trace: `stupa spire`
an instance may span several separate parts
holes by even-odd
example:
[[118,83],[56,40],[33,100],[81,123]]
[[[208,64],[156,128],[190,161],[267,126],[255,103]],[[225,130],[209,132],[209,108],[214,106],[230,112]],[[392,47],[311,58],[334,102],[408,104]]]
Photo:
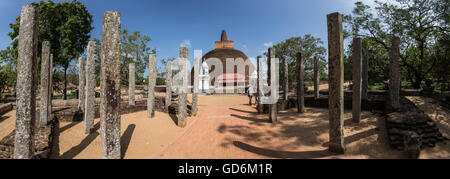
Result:
[[226,31],[224,30],[222,30],[221,39],[222,42],[227,41],[228,41]]
[[216,41],[215,44],[216,49],[226,48],[231,49],[235,48],[234,47],[234,42],[229,40],[228,40],[226,31],[224,30],[223,29],[221,35],[221,39],[220,41]]

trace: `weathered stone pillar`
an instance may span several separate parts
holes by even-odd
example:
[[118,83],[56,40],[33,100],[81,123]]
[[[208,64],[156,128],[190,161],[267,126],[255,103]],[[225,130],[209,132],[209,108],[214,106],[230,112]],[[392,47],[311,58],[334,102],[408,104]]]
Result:
[[314,95],[315,99],[318,99],[319,97],[319,88],[320,80],[319,63],[318,65],[319,60],[318,56],[315,56],[314,59],[314,74],[313,78],[314,84]]
[[120,56],[121,34],[120,12],[108,11],[103,14],[102,41],[101,73],[101,98],[100,113],[101,119],[100,123],[102,147],[102,157],[108,159],[118,159],[121,157],[120,134],[120,91]]
[[400,87],[399,66],[399,45],[400,41],[399,37],[393,37],[392,40],[392,45],[390,51],[390,60],[389,81],[389,93],[390,107],[394,110],[398,110],[400,107],[399,98],[400,100],[399,92],[400,94]]
[[262,81],[262,58],[263,57],[259,56],[257,58],[257,100],[258,98],[257,103],[258,101],[257,108],[258,114],[262,114],[263,112],[262,96],[263,90],[263,85],[265,85],[261,83]]
[[85,123],[84,128],[85,134],[91,133],[93,129],[94,124],[95,110],[95,98],[96,76],[95,71],[96,57],[97,59],[95,50],[97,45],[95,41],[89,41],[87,49],[86,70],[86,87],[85,92],[86,96],[85,101],[85,113],[84,111],[85,119],[84,117]]
[[22,7],[19,31],[18,53],[17,72],[17,83],[16,120],[15,133],[14,156],[15,159],[30,159],[34,157],[35,143],[34,141],[35,137],[35,133],[34,128],[36,120],[36,94],[37,66],[38,44],[39,9],[37,6],[29,4]]
[[154,106],[155,96],[156,76],[157,70],[156,72],[157,58],[155,54],[150,54],[149,59],[149,64],[148,89],[147,108],[147,115],[149,118],[153,118],[155,115]]
[[50,71],[49,76],[49,93],[48,98],[49,98],[48,102],[49,100],[48,109],[48,116],[51,117],[52,110],[52,106],[53,90],[53,78],[52,80],[53,72],[53,54],[50,54],[50,64],[49,73]]
[[40,123],[46,126],[49,120],[49,113],[48,115],[49,107],[49,96],[50,92],[49,90],[50,84],[49,86],[50,78],[50,42],[45,40],[42,44],[41,63],[41,78],[40,83],[41,81],[40,90]]
[[172,62],[170,61],[169,60],[166,64],[166,80],[165,78],[166,89],[165,106],[166,112],[169,112],[169,106],[171,105],[172,89]]
[[284,98],[282,98],[286,101],[288,100],[289,90],[289,74],[288,59],[284,58],[283,61],[283,84]]
[[361,118],[361,75],[362,66],[361,59],[362,55],[361,46],[361,39],[359,38],[354,38],[353,41],[353,73],[352,100],[352,122],[357,123],[359,123]]
[[329,71],[329,93],[328,97],[329,107],[329,113],[330,133],[329,150],[332,152],[341,153],[345,153],[344,132],[343,130],[344,120],[343,116],[344,112],[344,100],[343,102],[344,94],[343,88],[344,74],[343,70],[344,68],[343,57],[344,53],[343,42],[343,38],[342,17],[338,12],[327,15],[328,37],[328,45],[329,57],[328,61]]
[[135,105],[135,72],[136,74],[135,67],[135,63],[130,63],[129,66],[129,86],[128,84],[129,89],[128,91],[129,105]]
[[363,55],[362,72],[362,89],[361,96],[362,100],[367,100],[368,98],[368,49],[365,49]]
[[199,80],[200,60],[199,58],[195,58],[194,61],[194,81],[193,85],[192,102],[192,112],[193,116],[196,116],[197,112],[198,108],[197,110],[198,100],[198,96],[197,92],[199,91]]
[[86,99],[85,92],[85,79],[86,81],[85,72],[85,60],[83,57],[79,57],[78,62],[79,81],[78,92],[79,90],[79,96],[78,100],[79,104],[78,103],[78,108],[83,114],[85,111],[85,97]]
[[187,69],[188,53],[188,49],[185,47],[181,47],[180,50],[180,69],[179,73],[182,75],[179,75],[178,99],[179,107],[178,126],[181,127],[185,127],[187,123],[186,119],[187,111]]
[[305,95],[304,88],[304,71],[302,55],[301,53],[297,53],[297,105],[298,113],[304,113],[304,93]]
[[275,95],[275,103],[269,105],[269,120],[274,124],[278,122],[277,119],[277,110],[278,94],[275,94],[279,91],[275,88],[279,88],[278,87],[275,82],[276,78],[272,78],[272,75],[270,74],[278,75],[278,70],[276,69],[275,50],[274,48],[269,48],[268,51],[269,60],[268,58],[269,64],[268,68],[269,74],[268,78],[269,80],[271,90],[271,94],[272,96]]

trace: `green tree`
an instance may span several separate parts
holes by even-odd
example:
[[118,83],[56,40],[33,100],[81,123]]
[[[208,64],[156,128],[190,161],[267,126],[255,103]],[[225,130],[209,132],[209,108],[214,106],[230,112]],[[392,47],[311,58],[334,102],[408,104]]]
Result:
[[[307,33],[304,37],[292,37],[281,42],[273,46],[275,49],[275,57],[280,59],[280,64],[283,59],[288,59],[288,64],[289,86],[292,88],[297,79],[296,74],[296,67],[297,53],[301,51],[305,67],[305,80],[313,80],[313,72],[314,58],[316,55],[319,59],[319,66],[320,74],[321,78],[327,78],[326,71],[326,66],[327,66],[325,58],[326,54],[326,50],[323,46],[323,41],[319,38],[317,38]],[[280,65],[280,73],[283,71]],[[284,79],[280,78],[280,82]],[[267,56],[267,53],[264,54]]]
[[[389,71],[389,59],[388,52],[383,46],[372,39],[368,38],[364,38],[366,39],[362,39],[362,46],[363,56],[366,49],[368,53],[368,79],[369,85],[382,82],[388,79]],[[344,81],[351,81],[353,77],[352,76],[353,68],[352,43],[349,43],[346,49],[344,59]]]
[[[419,88],[421,83],[426,77],[430,75],[433,69],[437,65],[438,59],[431,58],[432,50],[438,36],[448,36],[449,30],[449,5],[448,0],[395,0],[395,2],[382,2],[376,1],[376,7],[372,9],[367,5],[360,2],[355,3],[356,6],[351,15],[346,15],[344,19],[348,26],[347,28],[353,36],[359,36],[373,40],[382,46],[388,51],[390,48],[390,42],[393,35],[397,36],[401,38],[401,52],[400,56],[402,69],[406,72],[401,74],[412,84],[414,88]],[[377,12],[377,17],[373,13],[373,9]]]
[[[10,52],[12,51],[11,47],[7,47],[5,50],[0,51],[0,76],[1,74],[0,81],[0,93],[4,92],[6,86],[14,87],[16,83],[17,76],[16,67],[16,60],[10,60],[15,58],[10,56],[15,54]],[[17,57],[18,56],[14,57],[17,58]]]
[[148,43],[152,40],[149,36],[141,34],[139,31],[135,31],[130,35],[128,30],[122,30],[121,59],[121,83],[124,85],[128,85],[129,67],[130,63],[134,62],[136,67],[136,84],[142,84],[145,79],[143,75],[144,75],[145,70],[148,66],[149,54],[153,54],[156,53],[156,49],[151,49]]
[[[84,51],[90,37],[89,33],[93,29],[92,24],[92,16],[81,2],[77,1],[55,3],[50,0],[48,2],[42,1],[38,3],[32,3],[39,7],[40,14],[39,25],[39,50],[43,41],[50,41],[51,45],[51,52],[53,55],[53,60],[54,64],[63,68],[64,74],[64,99],[68,99],[66,94],[67,90],[67,72],[70,62],[80,56]],[[7,61],[11,64],[16,64],[18,52],[17,50],[20,21],[20,15],[14,24],[10,24],[12,31],[8,33],[12,40],[11,46],[1,53],[6,53],[9,55],[2,55],[2,58],[8,57]]]

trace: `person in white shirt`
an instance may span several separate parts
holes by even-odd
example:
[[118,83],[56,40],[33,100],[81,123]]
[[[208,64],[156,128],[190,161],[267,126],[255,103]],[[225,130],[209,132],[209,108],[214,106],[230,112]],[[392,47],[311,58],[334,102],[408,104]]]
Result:
[[[247,91],[249,98],[249,104],[251,107],[252,103],[252,99],[255,94],[256,91],[254,86],[250,86]],[[255,105],[256,103],[256,96],[255,98]]]

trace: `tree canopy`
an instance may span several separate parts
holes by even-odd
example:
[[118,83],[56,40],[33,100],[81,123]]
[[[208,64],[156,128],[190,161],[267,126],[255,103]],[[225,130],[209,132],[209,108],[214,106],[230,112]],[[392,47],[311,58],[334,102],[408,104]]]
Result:
[[[50,0],[48,2],[42,1],[38,3],[31,3],[38,6],[40,14],[39,23],[39,44],[39,49],[41,49],[41,45],[43,41],[50,41],[51,45],[51,52],[53,55],[53,65],[63,67],[65,76],[70,63],[74,59],[78,57],[83,53],[90,38],[90,33],[93,28],[92,25],[92,15],[87,10],[85,6],[80,1],[60,2],[56,3]],[[12,31],[8,33],[12,40],[11,46],[2,51],[0,57],[4,63],[11,64],[15,72],[15,66],[17,62],[18,50],[18,40],[20,21],[20,16],[16,18],[16,22],[10,25]],[[67,83],[66,77],[64,78],[65,84]],[[40,50],[39,50],[39,57],[41,52]],[[66,99],[66,93],[65,95],[64,99]]]
[[[364,38],[366,42],[375,45],[373,41],[385,49],[384,50],[370,51],[377,56],[386,56],[391,46],[390,42],[393,36],[400,37],[401,41],[400,48],[400,59],[402,70],[402,78],[411,82],[414,88],[419,88],[422,82],[426,78],[439,78],[433,75],[437,71],[448,71],[448,64],[443,66],[438,64],[445,63],[444,57],[446,52],[442,48],[439,52],[437,44],[444,45],[448,45],[448,36],[450,31],[449,24],[449,0],[397,0],[383,2],[377,1],[373,10],[371,7],[360,2],[355,2],[355,7],[351,14],[344,16],[347,27],[347,35],[353,37],[358,36]],[[380,58],[369,59],[372,60],[389,60]]]
[[138,31],[134,31],[131,35],[127,29],[122,31],[121,56],[121,84],[128,85],[129,68],[129,64],[134,62],[136,70],[136,84],[143,84],[144,79],[145,79],[143,75],[145,71],[148,66],[149,54],[156,54],[156,49],[152,49],[148,44],[151,40],[150,36],[144,35]]
[[[313,73],[314,57],[317,56],[319,60],[319,66],[320,74],[321,78],[327,78],[326,71],[326,50],[323,46],[323,41],[319,38],[317,38],[309,34],[307,34],[302,37],[292,37],[281,42],[273,46],[275,50],[275,57],[280,59],[280,61],[284,59],[288,59],[288,64],[289,86],[294,88],[294,82],[296,82],[296,65],[297,53],[302,53],[302,58],[304,59],[305,71],[305,79],[309,80],[313,80]],[[280,65],[280,73],[282,69]],[[264,54],[267,56],[267,53]],[[282,80],[282,78],[279,79]]]

